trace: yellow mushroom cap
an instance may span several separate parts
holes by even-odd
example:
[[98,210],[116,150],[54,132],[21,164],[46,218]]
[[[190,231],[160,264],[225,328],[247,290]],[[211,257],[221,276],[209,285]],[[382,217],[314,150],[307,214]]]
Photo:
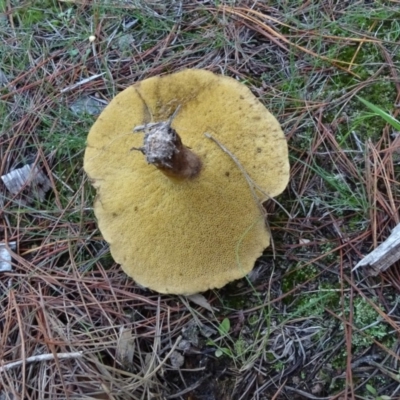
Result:
[[[266,227],[261,202],[282,192],[288,183],[289,169],[287,144],[279,124],[275,118],[255,97],[246,86],[229,77],[220,76],[204,70],[185,70],[167,76],[150,78],[129,87],[116,96],[101,114],[89,132],[83,167],[97,188],[97,197],[94,207],[100,230],[108,243],[113,257],[122,267],[124,271],[142,285],[162,293],[191,294],[222,286],[231,281],[243,277],[253,268],[255,261],[269,244],[270,237]],[[148,163],[140,152],[130,150],[141,147],[144,134],[132,132],[134,127],[152,122],[166,121],[179,106],[179,111],[171,124],[186,145],[202,160],[201,173],[193,179],[179,180],[170,178]],[[204,135],[208,133],[234,156],[235,160],[214,141]],[[253,183],[263,190],[264,194],[252,189]],[[237,163],[248,173],[247,178]]]

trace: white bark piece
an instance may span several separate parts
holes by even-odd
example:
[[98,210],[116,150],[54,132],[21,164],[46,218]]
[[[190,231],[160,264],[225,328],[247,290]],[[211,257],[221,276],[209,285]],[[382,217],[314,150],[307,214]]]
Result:
[[19,194],[22,190],[27,189],[30,193],[36,197],[41,201],[43,201],[46,193],[51,187],[50,182],[46,175],[39,168],[33,164],[28,164],[23,167],[13,170],[7,174],[2,176],[1,177],[7,189],[14,195]]
[[353,270],[355,270],[361,267],[367,267],[367,271],[369,275],[375,276],[389,268],[393,264],[400,259],[400,224],[398,224],[392,231],[389,237],[375,249],[361,260],[356,265]]
[[[12,270],[11,259],[11,255],[6,246],[5,243],[0,243],[0,272],[5,272],[10,271]],[[11,250],[15,250],[16,248],[16,242],[11,242],[7,245]]]

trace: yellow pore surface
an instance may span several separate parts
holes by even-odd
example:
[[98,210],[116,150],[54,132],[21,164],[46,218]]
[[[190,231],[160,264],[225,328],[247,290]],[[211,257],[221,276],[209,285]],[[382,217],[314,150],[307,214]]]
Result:
[[[245,86],[232,79],[201,70],[185,70],[168,76],[151,78],[129,87],[114,98],[99,117],[89,133],[84,166],[98,193],[94,209],[101,232],[110,246],[112,255],[128,275],[142,285],[163,293],[190,294],[221,287],[233,280],[243,277],[253,268],[255,261],[270,243],[259,201],[278,194],[286,187],[289,175],[287,144],[278,122],[252,94]],[[147,123],[167,120],[179,105],[180,109],[172,124],[186,145],[202,159],[203,167],[199,176],[191,180],[178,181],[167,177],[152,165],[148,165],[141,153],[129,149],[143,145],[143,133],[131,133],[134,127]],[[232,153],[253,180],[266,194],[256,199],[248,181],[235,162],[214,142],[204,134],[209,133]]]

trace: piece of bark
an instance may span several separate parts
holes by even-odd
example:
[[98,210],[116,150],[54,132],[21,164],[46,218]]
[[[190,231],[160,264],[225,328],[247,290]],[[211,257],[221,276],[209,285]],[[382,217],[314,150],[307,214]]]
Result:
[[361,260],[357,264],[354,268],[354,271],[360,267],[367,267],[367,273],[374,276],[378,275],[380,272],[384,271],[400,259],[400,224],[398,224],[392,231],[389,237],[375,249]]
[[[0,243],[0,272],[4,272],[11,271],[12,269],[11,259],[11,255],[6,246],[5,243]],[[8,248],[12,249],[10,250],[15,250],[16,248],[16,242],[9,242],[8,244]]]
[[44,173],[38,167],[33,164],[28,164],[21,168],[15,169],[5,175],[1,176],[1,178],[7,189],[14,195],[24,194],[26,195],[21,201],[30,204],[36,197],[39,201],[43,201],[46,193],[51,187],[50,181]]

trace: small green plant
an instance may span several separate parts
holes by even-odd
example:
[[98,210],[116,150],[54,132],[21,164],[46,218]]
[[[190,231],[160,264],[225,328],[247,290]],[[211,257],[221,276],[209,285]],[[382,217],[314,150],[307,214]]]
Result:
[[380,396],[379,397],[378,392],[372,385],[368,384],[366,386],[367,391],[373,396],[368,396],[368,399],[379,400],[391,400],[391,397],[389,396],[384,395]]
[[[232,350],[227,347],[222,347],[217,344],[215,340],[210,339],[207,341],[207,345],[209,345],[217,347],[215,354],[216,357],[221,357],[222,355],[226,355],[230,357],[234,357],[233,356]],[[224,318],[217,328],[220,338],[217,340],[222,339],[228,335],[230,328],[230,321],[228,318]]]

